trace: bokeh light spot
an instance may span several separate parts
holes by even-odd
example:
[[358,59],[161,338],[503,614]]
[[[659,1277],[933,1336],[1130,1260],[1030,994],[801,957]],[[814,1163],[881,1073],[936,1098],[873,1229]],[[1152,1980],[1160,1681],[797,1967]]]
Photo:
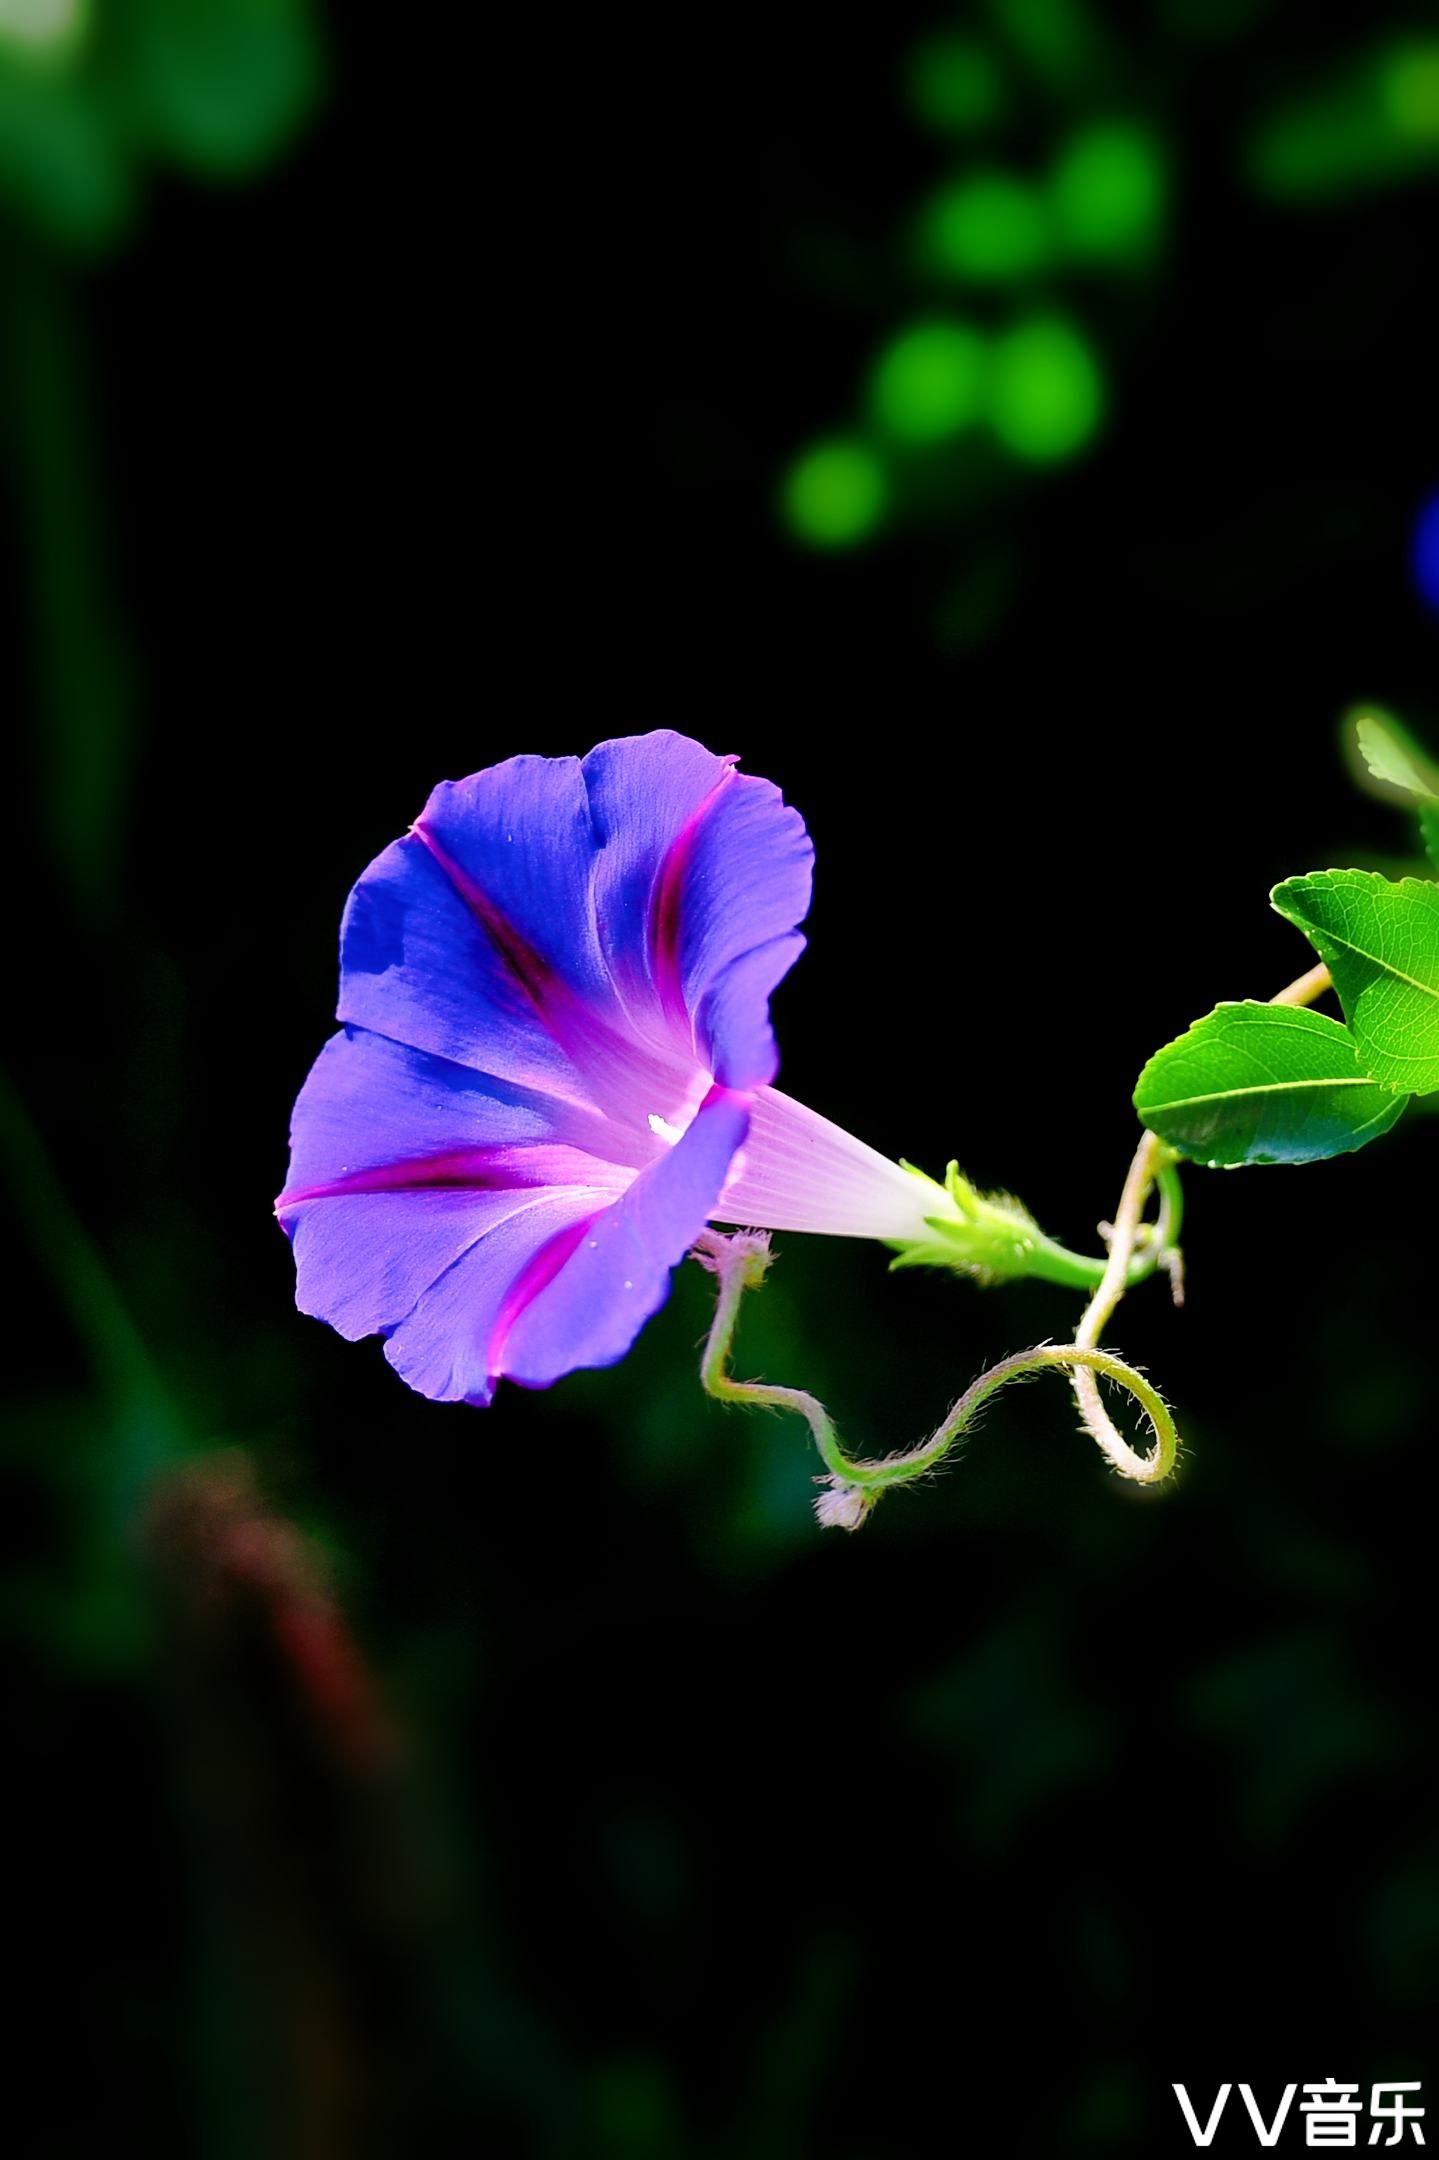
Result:
[[68,53],[84,34],[88,13],[88,0],[0,0],[0,45],[9,44],[38,55]]
[[1085,0],[989,0],[990,8],[1018,52],[1038,75],[1056,89],[1073,90],[1083,79],[1100,52],[1100,43]]
[[1439,494],[1434,494],[1423,507],[1416,522],[1413,541],[1413,568],[1416,583],[1423,599],[1429,607],[1439,613]]
[[1403,183],[1439,162],[1439,38],[1408,40],[1375,51],[1367,60],[1303,99],[1273,112],[1256,132],[1249,149],[1250,174],[1261,189],[1276,196],[1319,201],[1371,187]]
[[1013,327],[996,344],[990,407],[990,421],[1001,442],[1019,459],[1043,463],[1063,460],[1079,451],[1094,435],[1102,419],[1104,396],[1102,377],[1093,349],[1069,320],[1056,315],[1032,318]]
[[883,514],[888,493],[884,468],[877,454],[860,439],[837,437],[812,445],[794,461],[784,479],[781,500],[784,518],[792,533],[810,546],[839,549],[862,541],[876,528]]
[[1414,143],[1439,143],[1439,40],[1426,40],[1398,47],[1385,56],[1381,69],[1381,92],[1386,111],[1397,134]]
[[898,441],[918,445],[941,441],[977,421],[982,416],[987,386],[989,352],[987,339],[972,326],[959,320],[938,319],[910,324],[881,351],[871,376],[870,401],[877,425]]
[[992,126],[1002,115],[1007,101],[1004,80],[996,58],[984,45],[965,37],[942,32],[925,39],[913,48],[906,61],[905,86],[909,106],[919,121],[936,132],[963,135]]
[[1086,127],[1071,137],[1061,152],[1053,174],[1052,203],[1056,224],[1065,243],[1078,255],[1113,261],[1132,260],[1151,250],[1163,222],[1166,190],[1164,163],[1160,146],[1149,130],[1130,122],[1114,121]]
[[1043,198],[1031,184],[1002,170],[965,175],[943,188],[930,201],[922,218],[922,249],[930,265],[945,274],[980,283],[1000,283],[1027,277],[1046,265],[1050,252],[1048,218]]

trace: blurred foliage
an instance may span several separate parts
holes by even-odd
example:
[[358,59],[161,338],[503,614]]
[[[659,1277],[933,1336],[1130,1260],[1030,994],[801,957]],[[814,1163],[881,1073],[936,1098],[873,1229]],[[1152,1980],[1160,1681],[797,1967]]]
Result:
[[1439,167],[1439,37],[1424,40],[1389,42],[1349,55],[1330,81],[1316,83],[1307,93],[1278,107],[1254,132],[1249,151],[1249,168],[1257,189],[1280,200],[1321,203],[1351,196],[1355,191],[1412,179]]
[[899,332],[877,358],[871,385],[871,401],[877,425],[903,441],[919,443],[942,440],[977,422],[982,411],[989,360],[988,340],[964,321],[942,319],[917,322]]
[[0,276],[5,304],[0,336],[0,449],[7,453],[25,530],[34,695],[44,715],[39,753],[49,766],[41,797],[57,861],[76,892],[101,911],[117,868],[118,832],[129,786],[140,672],[127,644],[100,514],[104,483],[95,436],[93,363],[75,270],[132,237],[151,171],[171,168],[214,183],[250,181],[288,147],[316,110],[322,85],[322,49],[306,0],[0,0]]
[[[916,124],[954,161],[889,235],[872,242],[868,313],[892,318],[869,364],[868,412],[844,443],[847,473],[864,472],[863,514],[812,510],[808,491],[827,446],[800,449],[788,467],[779,502],[792,539],[834,553],[917,527],[945,530],[966,557],[981,519],[989,547],[1038,471],[1064,466],[1093,447],[1107,407],[1123,403],[1144,348],[1144,290],[1182,273],[1189,161],[1209,148],[1196,127],[1188,137],[1178,120],[1189,77],[1207,49],[1217,56],[1219,124],[1240,142],[1242,180],[1270,203],[1335,209],[1368,189],[1425,179],[1439,155],[1439,43],[1404,24],[1351,26],[1335,59],[1300,57],[1301,88],[1272,92],[1272,56],[1253,35],[1270,11],[1260,0],[1193,8],[1186,0],[1159,0],[1119,26],[1114,12],[1076,0],[995,0],[956,9],[909,45],[901,59],[901,95]],[[1007,603],[1001,591],[975,606],[972,573],[962,569],[957,585],[970,596],[938,600],[931,627],[942,647],[972,647],[992,631]],[[927,316],[908,324],[894,311],[943,295],[951,306],[940,332]],[[994,349],[1000,364],[980,370],[979,349]]]
[[320,86],[320,47],[308,0],[0,0],[0,196],[33,235],[68,249],[96,251],[123,237],[134,219],[146,167],[171,165],[206,179],[244,180],[284,149],[313,112]]

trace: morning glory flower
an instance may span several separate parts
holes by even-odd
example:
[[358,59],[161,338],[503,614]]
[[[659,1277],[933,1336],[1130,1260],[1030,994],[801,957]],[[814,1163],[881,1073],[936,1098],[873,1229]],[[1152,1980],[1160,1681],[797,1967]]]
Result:
[[779,1062],[769,1019],[769,996],[802,950],[814,852],[802,821],[774,786],[670,730],[605,742],[583,759],[520,756],[434,790],[411,831],[372,862],[351,892],[341,931],[340,1031],[324,1047],[294,1107],[290,1175],[275,1207],[295,1250],[298,1305],[350,1338],[381,1334],[389,1361],[409,1384],[430,1398],[488,1404],[500,1377],[539,1388],[576,1369],[616,1363],[666,1297],[672,1271],[709,1223],[874,1238],[920,1253],[936,1245],[936,1220],[960,1236],[964,1221],[946,1190],[892,1162],[771,1086]]

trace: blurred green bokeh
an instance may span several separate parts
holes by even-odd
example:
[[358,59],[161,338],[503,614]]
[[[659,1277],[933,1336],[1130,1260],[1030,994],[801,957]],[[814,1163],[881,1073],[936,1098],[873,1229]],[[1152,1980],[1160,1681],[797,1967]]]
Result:
[[1261,121],[1250,140],[1249,168],[1257,188],[1276,199],[1300,202],[1339,200],[1353,191],[1411,180],[1439,166],[1439,38],[1386,42],[1351,60],[1332,79],[1285,103]]
[[133,220],[146,167],[171,164],[205,178],[241,180],[258,172],[286,147],[315,109],[321,81],[321,49],[307,0],[92,0],[4,0],[0,10],[0,192],[35,235],[67,247],[90,251],[115,242]]
[[875,453],[861,440],[836,438],[812,446],[798,458],[785,478],[783,501],[786,517],[797,534],[810,544],[825,548],[843,548],[863,539],[875,529],[883,513],[887,491],[883,467]]
[[903,328],[877,358],[871,382],[870,398],[877,425],[901,443],[922,444],[943,440],[975,423],[984,413],[989,361],[988,341],[974,326],[957,319],[920,321]]
[[906,88],[916,118],[937,132],[964,135],[981,131],[1003,117],[1007,101],[1005,78],[998,55],[981,41],[954,33],[938,31],[914,45],[906,61]]
[[1059,315],[1023,319],[1002,335],[995,348],[992,417],[996,433],[1017,458],[1040,463],[1067,458],[1083,447],[1097,430],[1103,413],[1103,385],[1097,361],[1078,328]]
[[1155,134],[1141,125],[1117,121],[1096,123],[1077,130],[1062,147],[1053,176],[1053,213],[1062,244],[1080,259],[1124,262],[1145,256],[1158,242],[1163,222],[1165,191],[1162,148]]
[[996,169],[971,172],[946,185],[923,210],[918,243],[924,263],[938,275],[980,285],[1001,284],[1031,277],[1048,263],[1051,242],[1042,192],[1017,175]]

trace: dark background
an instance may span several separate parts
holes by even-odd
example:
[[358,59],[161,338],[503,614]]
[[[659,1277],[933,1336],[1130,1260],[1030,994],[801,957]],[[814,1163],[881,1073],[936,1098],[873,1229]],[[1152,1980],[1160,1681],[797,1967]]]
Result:
[[[1189,1180],[1188,1309],[1137,1293],[1111,1332],[1178,1404],[1189,1453],[1174,1489],[1136,1493],[1107,1475],[1058,1385],[1004,1397],[963,1459],[848,1539],[815,1530],[805,1434],[706,1403],[692,1374],[708,1293],[693,1268],[625,1365],[472,1413],[412,1397],[382,1361],[293,1313],[290,1256],[271,1219],[291,1101],[331,1022],[336,925],[349,883],[447,774],[671,724],[782,784],[819,851],[810,950],[777,999],[786,1088],[886,1151],[1018,1191],[1052,1233],[1092,1250],[1135,1141],[1129,1093],[1144,1057],[1222,996],[1267,996],[1307,963],[1265,896],[1278,877],[1335,863],[1416,868],[1405,821],[1353,788],[1338,721],[1362,697],[1431,722],[1439,625],[1412,586],[1408,536],[1439,475],[1433,192],[1425,168],[1281,202],[1247,179],[1243,145],[1271,109],[1435,23],[1431,9],[1089,7],[1084,64],[1046,79],[1002,6],[609,18],[555,11],[486,25],[333,10],[288,132],[223,170],[134,148],[135,207],[77,235],[14,187],[4,222],[5,706],[15,715],[6,839],[10,1406],[0,1463],[0,1645],[10,1729],[7,1948],[23,2000],[4,2070],[11,2151],[68,2155],[134,2127],[155,2156],[509,2150],[604,2160],[866,2160],[942,2151],[1142,2155],[1192,2150],[1168,2087],[1251,2080],[1268,2114],[1288,2081],[1432,2077],[1439,1900],[1433,1652],[1432,1201],[1439,1127],[1419,1113],[1358,1159]],[[807,551],[775,515],[778,477],[803,441],[849,424],[875,343],[921,304],[898,234],[927,185],[972,154],[920,130],[898,87],[916,37],[954,19],[995,49],[1016,91],[984,158],[1032,164],[1084,112],[1140,112],[1168,145],[1174,192],[1161,247],[1128,278],[1060,288],[1104,353],[1109,411],[1097,442],[1056,468],[948,473],[864,546]],[[782,1236],[780,1265],[742,1330],[738,1366],[815,1389],[866,1452],[908,1444],[996,1356],[1074,1325],[1066,1293],[886,1274],[879,1249]],[[1214,2149],[1254,2149],[1237,2094]]]

